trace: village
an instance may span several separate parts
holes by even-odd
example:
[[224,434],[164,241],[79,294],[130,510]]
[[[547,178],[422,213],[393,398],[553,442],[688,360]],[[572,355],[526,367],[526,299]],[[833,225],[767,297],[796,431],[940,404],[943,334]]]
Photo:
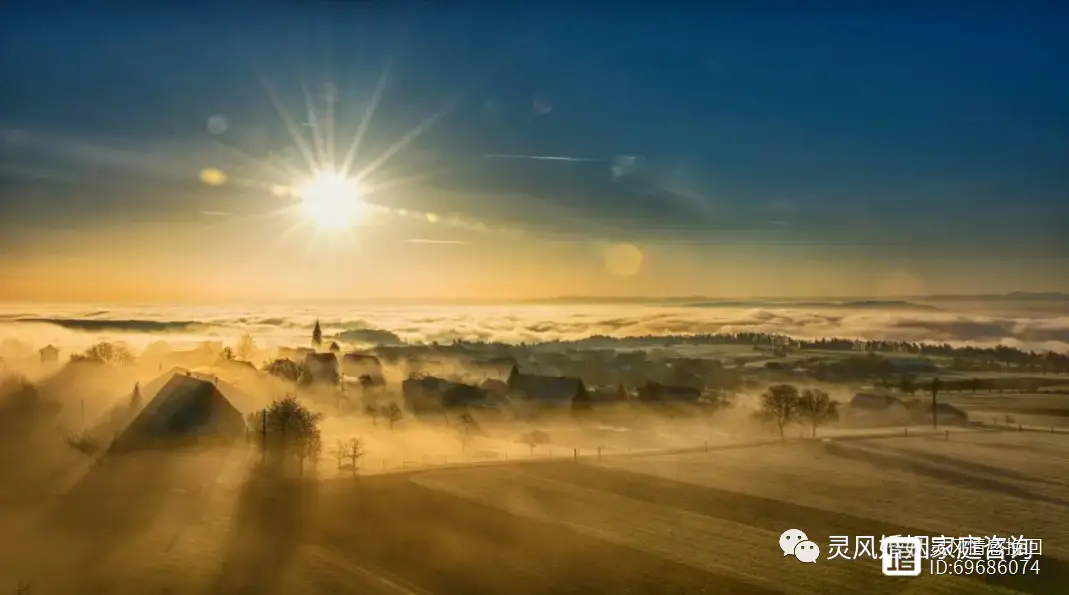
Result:
[[338,341],[325,338],[317,321],[308,347],[257,348],[254,338],[246,334],[232,346],[204,343],[191,350],[173,350],[164,343],[152,343],[136,358],[124,344],[101,341],[61,362],[60,348],[49,344],[38,350],[32,369],[33,381],[13,373],[5,380],[5,400],[13,402],[30,394],[55,413],[74,448],[93,451],[188,440],[247,438],[258,429],[251,424],[272,403],[289,396],[317,414],[332,419],[362,419],[394,425],[408,417],[426,424],[534,424],[565,420],[570,424],[626,426],[637,419],[692,420],[727,410],[750,418],[751,430],[774,432],[799,419],[780,419],[773,393],[801,395],[814,391],[825,401],[813,424],[851,428],[966,425],[980,422],[945,398],[952,393],[1032,392],[1065,383],[1059,375],[964,376],[936,365],[938,358],[897,354],[815,351],[801,358],[786,340],[770,346],[763,338],[719,357],[683,356],[664,346],[629,348],[489,344],[455,341],[451,343],[371,345],[343,350]]
[[[401,546],[414,540],[435,541],[422,527],[446,522],[449,535],[473,535],[462,511],[469,501],[493,505],[474,514],[491,519],[495,506],[509,509],[497,522],[532,532],[525,503],[563,490],[569,495],[538,514],[565,515],[586,498],[597,498],[570,523],[593,523],[602,509],[623,515],[628,505],[611,499],[615,490],[628,499],[659,484],[647,474],[686,474],[693,481],[752,482],[753,470],[782,464],[784,474],[812,466],[829,482],[841,465],[861,474],[868,467],[953,480],[956,476],[904,458],[894,448],[973,449],[984,440],[1062,444],[1064,425],[1023,433],[1025,416],[1005,408],[1062,397],[1066,376],[1012,369],[983,373],[984,361],[906,353],[769,346],[766,337],[726,338],[707,351],[673,340],[674,345],[513,345],[470,342],[359,345],[323,333],[317,322],[307,347],[259,347],[251,336],[184,349],[151,342],[136,355],[122,342],[101,340],[68,355],[58,345],[5,347],[6,369],[0,382],[0,497],[10,508],[5,527],[37,536],[48,527],[49,542],[82,543],[70,553],[97,561],[75,573],[72,559],[49,548],[6,552],[18,578],[56,587],[108,583],[108,560],[153,560],[117,571],[126,579],[197,593],[216,580],[228,585],[302,584],[311,570],[320,581],[344,572],[347,582],[377,592],[377,578],[343,559],[380,560],[399,574],[423,572]],[[648,506],[658,508],[679,500],[689,484],[661,485]],[[467,567],[460,563],[435,570],[448,574]],[[196,559],[196,574],[178,569]],[[270,561],[281,555],[292,562],[279,566]]]

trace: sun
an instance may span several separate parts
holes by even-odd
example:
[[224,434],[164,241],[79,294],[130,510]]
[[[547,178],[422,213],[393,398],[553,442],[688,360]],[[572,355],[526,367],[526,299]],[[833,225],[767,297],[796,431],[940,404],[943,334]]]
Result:
[[361,200],[359,188],[356,182],[333,173],[324,173],[318,175],[298,189],[298,196],[301,201],[300,206],[303,216],[320,228],[337,230],[349,228],[364,216],[364,204]]

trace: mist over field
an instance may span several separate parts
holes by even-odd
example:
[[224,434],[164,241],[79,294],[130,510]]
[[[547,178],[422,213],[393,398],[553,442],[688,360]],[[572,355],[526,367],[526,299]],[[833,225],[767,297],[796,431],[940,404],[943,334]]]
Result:
[[186,347],[207,340],[232,339],[249,332],[266,346],[305,345],[309,327],[319,319],[325,334],[343,343],[372,344],[399,342],[448,342],[455,339],[513,343],[582,340],[596,335],[619,338],[664,335],[749,332],[782,334],[798,338],[836,337],[849,339],[923,342],[993,346],[1000,344],[1035,351],[1069,350],[1069,298],[1055,295],[1044,300],[1006,298],[999,301],[962,298],[950,301],[799,300],[625,304],[613,303],[571,303],[446,305],[400,305],[309,303],[241,307],[0,304],[0,335],[34,343],[58,342],[78,350],[101,338],[120,339],[139,349],[158,339]]

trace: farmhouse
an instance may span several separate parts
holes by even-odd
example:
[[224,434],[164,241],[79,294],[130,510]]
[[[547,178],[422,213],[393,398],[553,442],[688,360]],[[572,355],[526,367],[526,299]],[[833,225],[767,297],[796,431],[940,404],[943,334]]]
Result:
[[468,364],[475,375],[481,376],[484,381],[492,380],[499,381],[505,381],[508,377],[513,367],[517,366],[517,362],[515,358],[510,356],[498,357],[483,360],[477,360],[473,361]]
[[112,451],[127,451],[158,447],[178,446],[205,441],[230,441],[244,438],[246,434],[245,416],[221,391],[217,384],[205,378],[187,373],[175,373],[145,406],[112,445]]
[[341,375],[339,363],[335,354],[330,352],[322,353],[317,353],[313,352],[306,355],[304,361],[304,370],[308,375],[309,380],[314,383],[320,383],[339,384]]
[[402,384],[402,394],[407,406],[414,411],[423,411],[432,410],[439,411],[443,409],[464,408],[486,404],[489,393],[482,388],[466,384],[429,376],[407,378]]
[[848,423],[859,425],[899,425],[909,423],[912,417],[910,410],[902,401],[894,396],[869,393],[857,393],[852,399],[846,409],[845,416]]
[[543,406],[567,406],[589,404],[589,396],[582,380],[570,377],[549,376],[520,373],[518,367],[514,366],[508,378],[507,383],[511,392],[532,403]]
[[50,344],[39,350],[41,363],[55,363],[58,361],[59,349]]
[[362,377],[367,377],[369,384],[376,385],[380,385],[385,383],[382,364],[378,357],[369,354],[354,352],[343,355],[341,363],[341,371],[345,376]]

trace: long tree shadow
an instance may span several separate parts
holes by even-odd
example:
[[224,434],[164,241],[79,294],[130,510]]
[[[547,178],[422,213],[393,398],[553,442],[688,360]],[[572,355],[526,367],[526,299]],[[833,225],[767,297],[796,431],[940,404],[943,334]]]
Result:
[[973,462],[935,453],[918,451],[910,449],[880,444],[880,445],[869,443],[866,448],[908,458],[914,458],[933,463],[944,465],[973,473],[989,475],[1015,481],[1021,481],[1037,483],[1058,487],[1069,487],[1067,483],[1060,481],[1037,477],[1011,470],[986,464]]
[[950,467],[928,463],[922,460],[894,454],[884,454],[868,447],[831,443],[826,443],[825,452],[833,456],[870,464],[883,469],[894,469],[919,475],[945,483],[957,486],[988,491],[1027,500],[1046,503],[1069,508],[1069,500],[1036,493],[1020,486],[963,472]]
[[200,477],[214,465],[218,458],[213,456],[192,456],[187,452],[160,450],[109,455],[98,464],[90,466],[88,471],[73,487],[52,503],[43,521],[42,529],[57,532],[67,547],[66,553],[83,592],[90,592],[95,584],[120,580],[108,568],[109,558],[124,545],[151,530],[163,513],[170,499],[179,492],[196,490]]
[[713,593],[722,594],[781,595],[781,591],[752,584],[740,578],[706,571],[636,549],[577,532],[552,522],[525,517],[413,483],[404,475],[360,478],[351,488],[326,492],[321,504],[337,522],[325,524],[316,541],[350,561],[381,575],[441,594],[508,593],[512,595],[610,593],[652,594]]
[[[930,531],[803,505],[658,477],[638,472],[573,463],[549,462],[515,467],[517,471],[663,506],[670,506],[694,513],[744,524],[776,533],[801,524],[810,535],[880,536],[885,535],[931,535]],[[1041,573],[1024,575],[962,575],[967,579],[1010,588],[1019,592],[1043,595],[1064,592],[1064,584],[1069,584],[1069,561],[1051,556],[1041,556]]]
[[214,584],[213,593],[232,595],[240,593],[257,594],[274,592],[281,588],[282,578],[291,565],[299,549],[306,541],[317,521],[316,506],[319,485],[316,480],[278,477],[270,470],[258,466],[252,470],[240,488],[221,571]]

